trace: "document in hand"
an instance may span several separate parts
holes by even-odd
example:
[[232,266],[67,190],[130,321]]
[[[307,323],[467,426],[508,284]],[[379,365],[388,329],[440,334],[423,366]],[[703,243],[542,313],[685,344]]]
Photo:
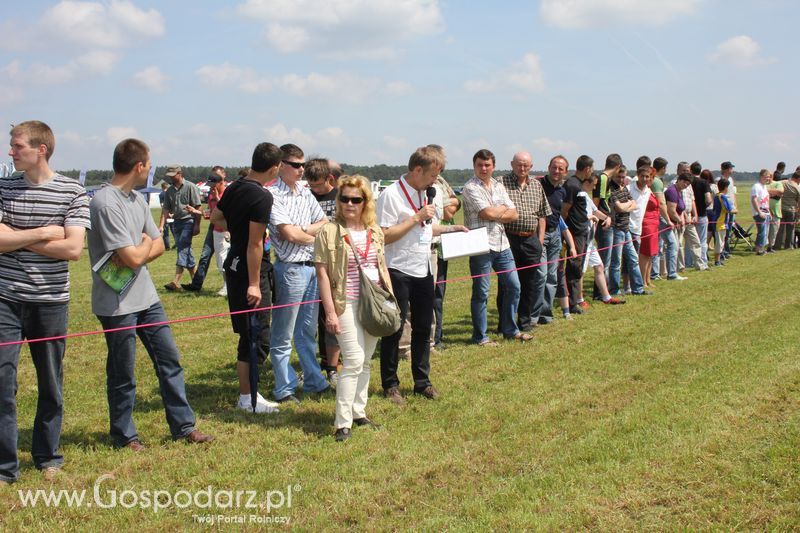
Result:
[[447,260],[460,257],[479,255],[490,252],[486,227],[482,227],[466,232],[460,232],[442,233],[441,238],[443,259]]
[[103,281],[117,293],[120,294],[126,290],[133,282],[136,275],[135,271],[128,267],[124,266],[118,266],[112,261],[113,251],[105,254],[93,267],[93,269]]

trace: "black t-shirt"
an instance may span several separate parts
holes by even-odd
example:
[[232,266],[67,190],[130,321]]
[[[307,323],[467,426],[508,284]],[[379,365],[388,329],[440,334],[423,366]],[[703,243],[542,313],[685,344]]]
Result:
[[329,220],[334,220],[336,209],[336,200],[338,193],[338,189],[334,187],[330,192],[322,195],[318,195],[312,191],[311,191],[318,203]]
[[598,199],[597,209],[607,215],[610,215],[610,201],[609,203],[612,181],[605,172],[598,175],[597,182],[593,190],[592,197]]
[[697,212],[699,217],[706,216],[706,209],[707,211],[705,193],[712,193],[709,185],[705,180],[695,176],[691,185],[694,193]]
[[[243,178],[233,182],[226,190],[216,207],[223,212],[231,238],[231,245],[228,256],[224,265],[227,273],[244,277],[248,276],[246,255],[249,236],[249,222],[267,224],[269,220],[273,203],[273,197],[271,193],[257,182]],[[269,257],[266,253],[263,259],[268,261]]]
[[546,231],[551,232],[557,229],[559,225],[559,221],[561,210],[563,203],[566,198],[566,190],[560,185],[557,187],[551,184],[547,176],[546,176],[540,180],[552,212],[551,215],[546,218]]
[[573,175],[565,182],[566,197],[565,202],[570,203],[571,205],[566,222],[571,232],[576,233],[582,233],[588,230],[588,219],[586,202],[589,196],[578,194],[583,191],[581,182],[577,177]]

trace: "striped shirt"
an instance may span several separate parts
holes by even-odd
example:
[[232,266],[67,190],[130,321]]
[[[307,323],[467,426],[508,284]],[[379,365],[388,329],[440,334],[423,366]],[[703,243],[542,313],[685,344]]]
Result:
[[[355,247],[361,255],[358,258],[363,268],[374,268],[376,272],[378,267],[376,247],[371,245],[368,251],[366,247],[367,239],[367,230],[357,231],[349,230],[349,233]],[[348,245],[348,263],[346,289],[346,299],[351,302],[358,300],[360,293],[360,278],[358,266],[352,248]],[[366,258],[362,255],[366,253]]]
[[278,230],[278,226],[286,224],[301,227],[310,225],[324,219],[325,215],[321,207],[308,188],[298,185],[295,193],[284,183],[282,179],[278,179],[274,186],[268,187],[274,199],[269,225],[271,244],[276,253],[278,260],[284,262],[298,262],[313,261],[314,251],[313,243],[307,245],[297,244],[282,239]]
[[[67,227],[73,226],[90,228],[89,201],[84,188],[75,180],[56,173],[50,182],[32,186],[21,173],[8,178],[0,179],[0,222],[15,230],[25,230],[51,225]],[[14,251],[0,254],[0,298],[17,302],[50,303],[66,303],[69,299],[69,280],[68,261],[43,256],[25,249],[19,249]]]

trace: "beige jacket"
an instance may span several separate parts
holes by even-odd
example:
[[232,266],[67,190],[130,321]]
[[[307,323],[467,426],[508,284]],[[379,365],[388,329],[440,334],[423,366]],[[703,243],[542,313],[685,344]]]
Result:
[[[347,233],[346,228],[337,222],[329,222],[323,226],[316,236],[315,245],[314,262],[325,264],[330,283],[336,314],[343,315],[346,304],[346,292],[348,257],[350,246],[343,238]],[[379,277],[384,287],[390,287],[385,261],[383,232],[379,226],[374,225],[369,228],[372,236],[370,246],[374,246],[377,254]]]

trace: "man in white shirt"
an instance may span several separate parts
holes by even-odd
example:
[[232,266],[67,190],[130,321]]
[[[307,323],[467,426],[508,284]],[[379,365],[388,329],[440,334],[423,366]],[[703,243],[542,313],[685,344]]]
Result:
[[327,217],[309,189],[298,184],[303,175],[305,163],[303,151],[294,144],[280,146],[284,155],[278,181],[269,189],[274,199],[269,225],[271,243],[278,260],[274,267],[276,299],[275,304],[280,307],[273,310],[270,345],[270,354],[275,378],[274,395],[277,402],[300,402],[294,395],[298,383],[295,371],[289,363],[293,341],[304,375],[304,391],[314,393],[326,392],[330,387],[323,376],[316,355],[316,333],[318,303],[299,303],[319,300],[319,294],[315,269],[313,261],[315,235],[327,221]]
[[[434,204],[427,201],[427,189],[432,186],[444,163],[443,152],[431,147],[421,147],[410,156],[408,167],[410,171],[384,190],[377,202],[377,220],[384,233],[385,257],[395,296],[399,304],[403,323],[411,312],[411,368],[414,381],[414,392],[430,399],[436,399],[439,395],[429,379],[430,337],[433,315],[434,287],[431,260],[433,236],[452,231],[465,231],[464,225],[439,226]],[[400,393],[397,372],[399,356],[399,344],[403,326],[395,334],[381,338],[381,379],[385,396],[396,405],[403,405],[405,401]]]

